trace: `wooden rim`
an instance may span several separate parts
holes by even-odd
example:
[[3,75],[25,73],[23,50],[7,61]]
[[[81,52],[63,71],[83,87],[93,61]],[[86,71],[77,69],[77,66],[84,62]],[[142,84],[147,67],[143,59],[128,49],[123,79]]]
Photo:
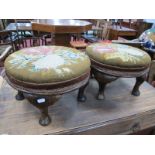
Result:
[[92,63],[92,67],[94,65],[99,67],[108,69],[112,71],[117,71],[132,72],[143,71],[147,69],[149,66],[148,64],[148,66],[140,67],[133,67],[135,68],[129,67],[131,68],[123,67],[119,67],[110,65],[104,64],[95,60],[91,58],[90,58]]
[[23,92],[34,94],[47,95],[54,95],[61,94],[72,91],[78,88],[79,88],[87,83],[89,79],[90,73],[90,69],[89,71],[76,78],[70,79],[72,80],[67,80],[62,82],[43,84],[30,83],[17,80],[6,74],[6,72],[4,73],[4,77],[9,84],[10,85],[14,88]]
[[110,70],[106,68],[102,68],[94,65],[93,64],[92,69],[94,69],[102,73],[113,76],[118,77],[127,77],[125,78],[139,77],[147,73],[148,73],[149,69],[149,68],[146,69],[142,71],[134,72],[123,71],[122,73],[122,71]]

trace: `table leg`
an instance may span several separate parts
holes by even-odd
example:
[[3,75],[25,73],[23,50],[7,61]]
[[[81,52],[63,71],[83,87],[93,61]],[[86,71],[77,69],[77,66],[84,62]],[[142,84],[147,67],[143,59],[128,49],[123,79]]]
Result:
[[63,33],[59,34],[57,34],[59,33],[55,34],[54,42],[55,40],[55,45],[60,46],[65,46],[70,47],[70,43],[71,35],[67,33],[61,34]]

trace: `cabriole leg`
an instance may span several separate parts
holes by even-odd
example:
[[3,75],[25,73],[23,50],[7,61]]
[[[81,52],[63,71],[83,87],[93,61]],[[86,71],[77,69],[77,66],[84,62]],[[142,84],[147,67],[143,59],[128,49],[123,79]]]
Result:
[[87,98],[86,97],[84,93],[87,86],[88,86],[89,82],[88,82],[80,88],[79,89],[77,100],[80,102],[85,102]]
[[18,100],[24,100],[25,98],[22,91],[18,91],[18,92],[15,97],[17,101]]
[[45,126],[49,125],[51,122],[51,118],[48,113],[48,107],[44,107],[46,108],[41,109],[41,116],[39,120],[40,125]]
[[146,74],[142,76],[136,78],[136,82],[134,86],[132,91],[132,95],[137,96],[141,95],[140,94],[139,88],[143,82],[144,82],[146,78]]
[[95,69],[91,70],[93,71],[94,76],[97,81],[99,85],[99,90],[97,95],[97,99],[100,100],[106,99],[105,98],[104,93],[106,85],[111,82],[117,79],[117,78],[119,78],[114,76],[108,75]]

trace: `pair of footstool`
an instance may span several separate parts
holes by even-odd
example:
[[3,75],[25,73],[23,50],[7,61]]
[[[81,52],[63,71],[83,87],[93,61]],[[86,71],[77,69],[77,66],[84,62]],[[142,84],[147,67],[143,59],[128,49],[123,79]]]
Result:
[[88,84],[90,75],[90,68],[91,72],[99,83],[99,92],[98,99],[104,99],[104,89],[107,83],[115,80],[120,77],[136,77],[137,80],[132,92],[133,95],[139,95],[139,87],[144,80],[148,71],[150,62],[150,58],[147,53],[141,50],[127,46],[123,45],[108,43],[96,43],[88,46],[85,53],[79,51],[75,49],[61,46],[43,46],[23,49],[12,54],[6,59],[5,64],[5,78],[10,85],[14,88],[18,90],[18,94],[16,95],[16,99],[19,100],[26,98],[30,101],[30,103],[41,110],[41,117],[39,123],[44,126],[48,125],[51,121],[51,118],[48,113],[48,106],[53,104],[64,94],[79,88],[78,99],[80,101],[85,101],[86,99],[84,92],[85,89]]

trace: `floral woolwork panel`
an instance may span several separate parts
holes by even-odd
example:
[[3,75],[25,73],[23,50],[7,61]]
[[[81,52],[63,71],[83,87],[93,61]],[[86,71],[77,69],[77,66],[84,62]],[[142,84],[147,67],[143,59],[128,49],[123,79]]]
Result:
[[127,45],[118,44],[110,43],[96,43],[88,46],[86,49],[87,54],[93,59],[101,63],[113,66],[123,67],[132,68],[142,67],[147,66],[150,64],[151,60],[150,56],[144,51],[137,48],[132,47]]
[[22,80],[26,82],[43,83],[60,82],[65,80],[69,80],[73,78],[77,77],[90,70],[90,62],[89,57],[85,54],[75,49],[61,46],[37,46],[39,47],[26,48],[18,51],[10,55],[6,60],[4,65],[6,70],[6,74],[10,75],[19,80]]

